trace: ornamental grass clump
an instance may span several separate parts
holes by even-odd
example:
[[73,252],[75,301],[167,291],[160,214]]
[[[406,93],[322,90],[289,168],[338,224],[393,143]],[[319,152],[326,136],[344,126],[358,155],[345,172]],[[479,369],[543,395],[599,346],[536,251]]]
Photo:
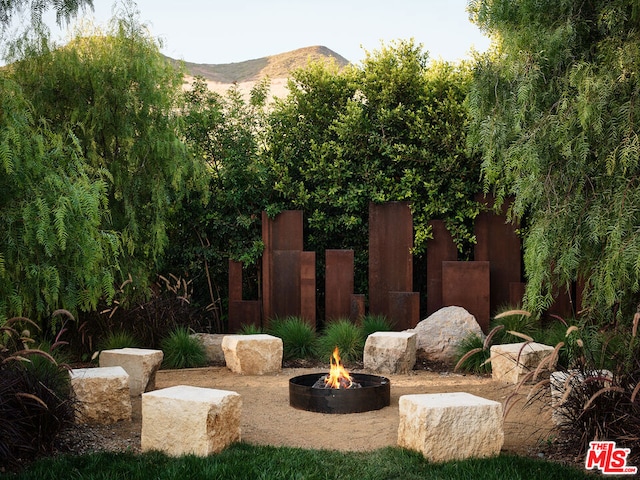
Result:
[[344,362],[353,361],[358,361],[362,359],[365,340],[364,339],[362,328],[347,319],[338,319],[327,324],[323,332],[318,341],[318,355],[320,359],[327,359],[331,358],[334,348],[338,347],[340,356]]
[[184,327],[178,327],[171,332],[169,336],[162,340],[161,345],[164,354],[163,361],[163,367],[171,369],[192,368],[205,366],[207,363],[206,353],[203,345],[196,337],[192,336],[188,328]]
[[[63,428],[73,422],[75,412],[70,377],[66,367],[57,363],[51,353],[40,349],[31,348],[35,342],[30,329],[40,330],[35,323],[28,319],[20,317],[7,320],[0,328],[0,465],[16,466],[20,460],[32,458],[40,454],[53,452],[56,437]],[[50,349],[54,350],[64,344],[58,336]]]
[[315,330],[311,325],[302,318],[294,316],[273,319],[270,323],[266,333],[282,339],[283,343],[283,360],[300,359],[305,359],[314,357],[317,347],[317,339]]

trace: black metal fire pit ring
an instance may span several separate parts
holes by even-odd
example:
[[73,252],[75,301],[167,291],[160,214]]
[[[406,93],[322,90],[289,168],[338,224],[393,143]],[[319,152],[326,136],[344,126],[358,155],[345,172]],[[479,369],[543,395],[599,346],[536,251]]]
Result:
[[342,389],[322,388],[312,388],[313,384],[320,378],[327,374],[324,373],[314,373],[291,378],[289,382],[289,394],[290,406],[295,408],[314,412],[335,414],[360,413],[383,408],[390,405],[390,381],[385,377],[367,374],[351,373],[352,380],[360,384],[361,388]]

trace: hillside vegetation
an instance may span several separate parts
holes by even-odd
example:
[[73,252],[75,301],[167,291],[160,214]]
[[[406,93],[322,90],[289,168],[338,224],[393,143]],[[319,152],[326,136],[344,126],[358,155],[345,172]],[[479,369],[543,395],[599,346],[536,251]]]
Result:
[[324,46],[311,46],[275,55],[245,61],[226,64],[202,64],[187,62],[182,63],[190,76],[201,76],[211,82],[226,84],[252,82],[268,77],[272,79],[287,78],[292,70],[305,66],[311,61],[334,59],[340,67],[348,65],[349,61],[335,52]]

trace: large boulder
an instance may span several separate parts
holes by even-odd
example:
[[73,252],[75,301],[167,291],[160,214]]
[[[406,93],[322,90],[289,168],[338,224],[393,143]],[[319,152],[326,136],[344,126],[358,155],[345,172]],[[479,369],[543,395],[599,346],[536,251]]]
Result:
[[476,334],[484,339],[484,334],[474,316],[465,309],[457,306],[449,306],[439,310],[420,322],[413,330],[417,335],[416,349],[424,351],[425,356],[431,360],[450,364],[455,363],[457,355],[457,346],[463,339],[471,334]]

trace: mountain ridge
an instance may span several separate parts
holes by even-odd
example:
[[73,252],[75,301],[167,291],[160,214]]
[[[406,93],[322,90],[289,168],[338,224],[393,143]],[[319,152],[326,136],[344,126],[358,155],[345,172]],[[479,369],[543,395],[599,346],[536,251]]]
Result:
[[292,70],[306,66],[311,61],[335,61],[340,69],[351,63],[348,60],[325,46],[309,46],[282,53],[260,58],[225,64],[211,64],[182,61],[168,57],[171,61],[182,65],[189,76],[202,76],[208,81],[223,84],[254,82],[266,77],[273,79],[286,78]]

